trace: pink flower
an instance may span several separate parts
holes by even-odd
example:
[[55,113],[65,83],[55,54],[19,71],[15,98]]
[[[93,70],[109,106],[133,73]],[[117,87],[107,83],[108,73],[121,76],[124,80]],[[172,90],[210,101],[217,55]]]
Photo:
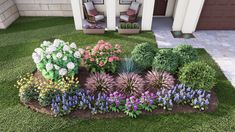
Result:
[[92,46],[87,46],[86,48],[87,50],[92,48],[90,47]]
[[112,57],[111,56],[108,60],[110,63],[114,61],[114,58]]
[[92,62],[96,60],[94,58],[90,58],[91,63]]
[[101,61],[99,64],[100,67],[103,67],[104,66],[104,62]]
[[106,51],[107,50],[110,48],[107,44],[105,47]]
[[84,58],[85,59],[89,59],[91,57],[89,55],[85,55]]
[[101,52],[100,51],[100,55],[103,55],[105,53]]

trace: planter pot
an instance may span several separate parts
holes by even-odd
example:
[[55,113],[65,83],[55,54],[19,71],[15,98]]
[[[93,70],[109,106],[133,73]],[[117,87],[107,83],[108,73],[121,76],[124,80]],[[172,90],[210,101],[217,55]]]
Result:
[[105,33],[105,29],[83,29],[83,33],[86,34],[104,34]]
[[120,34],[139,34],[140,30],[141,29],[120,29],[119,27],[118,32]]

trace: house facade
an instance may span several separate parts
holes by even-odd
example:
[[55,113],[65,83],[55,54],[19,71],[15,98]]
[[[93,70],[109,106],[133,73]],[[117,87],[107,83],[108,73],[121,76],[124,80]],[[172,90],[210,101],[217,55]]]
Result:
[[[235,0],[134,0],[141,3],[141,8],[139,14],[141,26],[142,31],[146,31],[151,30],[152,24],[156,24],[158,23],[153,23],[152,18],[156,16],[167,17],[173,17],[172,30],[175,31],[181,31],[184,33],[191,33],[197,30],[206,29],[235,29]],[[6,28],[20,16],[74,16],[75,28],[78,30],[82,30],[83,22],[84,18],[83,5],[84,0],[0,0],[0,28]],[[95,4],[96,9],[101,12],[104,12],[105,16],[106,16],[107,30],[116,30],[117,24],[117,19],[122,11],[126,11],[130,5],[125,4],[125,0],[99,0],[97,1],[102,3]],[[131,0],[126,0],[127,2]],[[124,5],[122,2],[124,1]]]

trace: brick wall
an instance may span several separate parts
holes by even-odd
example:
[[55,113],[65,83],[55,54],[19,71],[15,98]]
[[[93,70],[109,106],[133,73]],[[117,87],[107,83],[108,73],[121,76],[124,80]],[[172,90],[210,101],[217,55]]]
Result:
[[14,0],[15,4],[16,4],[20,14],[20,16],[73,16],[72,14],[72,10],[70,0]]
[[0,29],[4,29],[6,28],[19,17],[19,15],[18,10],[16,6],[12,0],[0,0]]

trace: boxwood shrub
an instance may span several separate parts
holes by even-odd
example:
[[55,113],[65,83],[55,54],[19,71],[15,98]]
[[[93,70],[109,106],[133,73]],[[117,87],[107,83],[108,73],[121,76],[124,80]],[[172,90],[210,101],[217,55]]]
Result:
[[161,51],[160,49],[154,58],[153,62],[152,67],[154,70],[162,71],[166,71],[174,74],[177,72],[178,68],[178,56],[174,53],[173,53],[172,49],[161,49]]
[[188,87],[190,87],[194,89],[203,89],[208,91],[212,89],[215,84],[216,78],[216,71],[210,66],[204,62],[202,62],[198,61],[198,62],[195,61],[185,65],[181,70],[180,68],[179,77],[179,81],[183,84],[184,84]]
[[196,50],[190,45],[189,45],[184,44],[180,45],[173,49],[173,51],[179,58],[179,66],[182,67],[182,66],[198,59],[198,55]]
[[144,70],[151,68],[152,63],[153,61],[153,59],[156,53],[153,47],[154,46],[150,46],[152,45],[148,43],[143,43],[138,45],[134,48],[134,49],[131,54],[131,57],[135,63],[139,68],[139,69]]

